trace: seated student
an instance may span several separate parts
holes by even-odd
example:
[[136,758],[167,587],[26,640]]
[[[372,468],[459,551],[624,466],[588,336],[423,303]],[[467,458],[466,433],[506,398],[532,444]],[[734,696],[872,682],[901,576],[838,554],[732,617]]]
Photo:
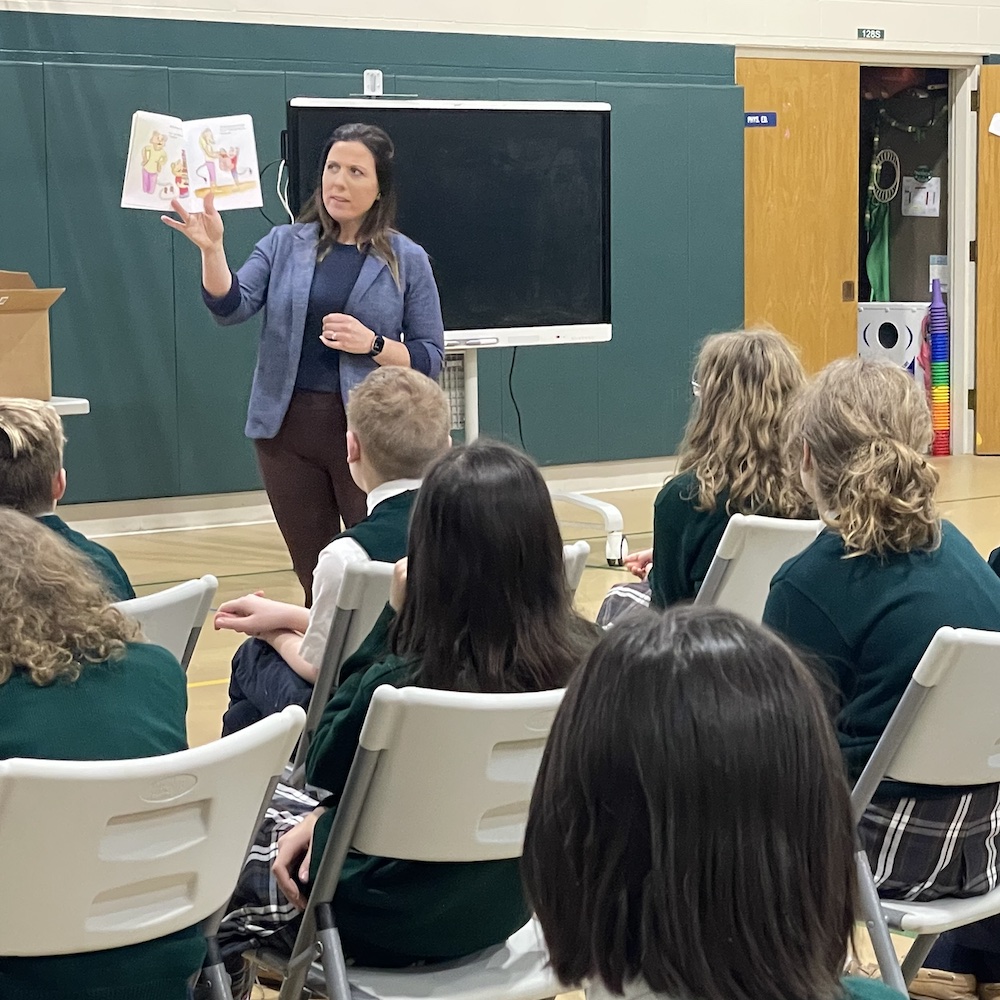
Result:
[[[186,749],[186,681],[179,662],[166,650],[142,641],[137,626],[108,606],[108,596],[84,556],[30,517],[5,508],[0,512],[0,721],[0,760],[15,757],[55,760],[118,760],[161,755]],[[198,926],[147,943],[96,952],[34,958],[0,956],[0,997],[48,1000],[85,997],[89,1000],[115,1000],[141,996],[145,1000],[184,1000],[204,957],[205,945]],[[71,850],[72,816],[66,816],[65,835],[67,850]]]
[[777,637],[733,613],[715,608],[679,607],[658,616],[644,611],[605,636],[571,681],[548,742],[531,803],[522,863],[526,894],[542,926],[554,971],[568,987],[589,979],[587,999],[672,1000],[891,1000],[900,996],[876,980],[841,979],[856,910],[851,812],[843,771],[818,684],[792,651]]
[[66,491],[66,474],[62,465],[65,440],[60,417],[49,403],[30,399],[0,397],[0,507],[10,507],[36,518],[62,537],[95,565],[114,601],[133,599],[136,595],[125,571],[111,551],[72,529],[53,512]]
[[307,705],[321,663],[346,566],[363,561],[395,562],[406,554],[409,517],[425,467],[450,447],[450,410],[441,386],[414,369],[387,366],[371,373],[351,394],[347,408],[347,446],[349,467],[356,483],[367,493],[368,517],[340,534],[321,552],[313,578],[313,604],[311,609],[267,599],[259,592],[220,605],[214,626],[256,636],[243,644],[233,658],[229,708],[223,718],[223,736],[293,704]]
[[716,334],[705,339],[696,361],[692,386],[696,398],[681,446],[677,475],[666,483],[655,500],[653,522],[653,548],[630,555],[625,564],[642,582],[613,588],[599,614],[598,623],[608,625],[629,608],[651,602],[659,608],[694,598],[706,575],[731,514],[738,513],[790,517],[813,516],[810,505],[787,464],[780,427],[788,402],[805,381],[804,371],[791,345],[778,332],[763,330]]
[[[789,426],[801,460],[801,476],[828,528],[802,553],[785,564],[773,578],[763,622],[824,662],[841,698],[835,729],[851,782],[857,780],[935,632],[943,626],[1000,630],[1000,581],[966,538],[951,524],[942,520],[934,497],[939,477],[924,455],[932,434],[926,398],[909,375],[893,365],[857,359],[833,362],[806,387],[794,408]],[[995,884],[994,858],[1000,845],[1000,785],[948,788],[884,782],[861,822],[860,835],[873,864],[880,895],[917,900],[982,894]]]
[[[291,951],[304,898],[299,885],[315,877],[373,692],[382,684],[484,692],[539,691],[562,687],[596,640],[597,628],[574,613],[564,575],[561,539],[546,485],[530,459],[505,445],[481,440],[444,455],[429,470],[414,506],[407,563],[398,565],[392,604],[400,610],[390,629],[391,650],[375,663],[350,673],[329,703],[308,753],[307,780],[333,793],[321,805],[299,793],[286,796],[280,785],[219,933],[227,965],[239,967],[243,950],[259,945]],[[348,859],[333,906],[347,956],[362,964],[389,967],[461,957],[504,940],[528,919],[516,859],[466,864],[406,862],[352,854]],[[460,789],[442,789],[442,794],[462,794]]]

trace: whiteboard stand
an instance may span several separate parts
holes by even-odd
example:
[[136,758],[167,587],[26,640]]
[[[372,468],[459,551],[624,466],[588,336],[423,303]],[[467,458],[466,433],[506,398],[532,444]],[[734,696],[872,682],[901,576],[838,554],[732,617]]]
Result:
[[[466,442],[471,444],[479,435],[478,394],[478,350],[482,347],[509,346],[494,339],[491,343],[466,346],[461,335],[450,337],[446,333],[446,350],[443,383],[451,407],[452,429],[462,431]],[[551,491],[553,500],[579,507],[597,516],[602,525],[605,536],[605,556],[609,566],[621,566],[628,553],[627,539],[624,533],[622,514],[618,508],[611,504],[580,493],[559,491]],[[588,342],[598,342],[610,339],[610,327],[607,336],[601,335]]]

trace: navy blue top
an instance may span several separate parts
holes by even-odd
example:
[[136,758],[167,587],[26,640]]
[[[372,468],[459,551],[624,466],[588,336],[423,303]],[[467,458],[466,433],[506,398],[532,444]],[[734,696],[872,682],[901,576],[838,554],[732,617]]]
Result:
[[316,264],[310,291],[303,334],[302,346],[294,389],[340,393],[339,369],[340,351],[326,346],[320,338],[324,317],[332,313],[342,313],[350,293],[356,283],[365,255],[353,245],[337,243],[333,245],[327,255]]
[[[325,258],[316,262],[310,289],[301,348],[294,389],[340,393],[340,351],[326,346],[320,339],[323,318],[332,313],[344,312],[347,302],[359,276],[366,254],[353,245],[335,244]],[[243,294],[237,274],[233,271],[230,291],[220,297],[213,296],[202,287],[203,300],[212,314],[222,320],[230,316],[241,306]],[[407,343],[411,364],[414,369],[430,377],[436,377],[435,360],[424,343],[412,340]]]

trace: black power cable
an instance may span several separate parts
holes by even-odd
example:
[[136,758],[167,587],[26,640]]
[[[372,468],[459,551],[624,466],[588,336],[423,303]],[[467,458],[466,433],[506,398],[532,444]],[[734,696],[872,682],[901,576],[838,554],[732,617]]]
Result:
[[514,392],[513,379],[518,349],[515,345],[512,351],[511,360],[508,377],[508,386],[509,394],[517,415],[518,436],[521,449],[526,451],[523,433],[521,412]]

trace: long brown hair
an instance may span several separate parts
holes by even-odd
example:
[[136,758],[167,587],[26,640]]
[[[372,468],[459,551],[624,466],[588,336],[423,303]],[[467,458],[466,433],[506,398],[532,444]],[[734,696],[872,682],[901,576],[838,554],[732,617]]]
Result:
[[413,509],[409,538],[406,596],[392,632],[392,650],[414,662],[414,683],[433,688],[489,692],[536,691],[562,687],[596,641],[600,631],[573,611],[563,565],[562,544],[548,488],[531,459],[505,444],[481,439],[470,445],[452,449],[431,467],[424,479]]
[[9,509],[0,509],[0,656],[0,684],[7,682],[15,671],[23,671],[34,685],[46,686],[58,680],[74,681],[87,663],[98,663],[123,656],[126,643],[141,638],[139,628],[110,606],[111,598],[84,557],[46,526],[32,518]]
[[567,986],[598,977],[612,993],[621,993],[625,982],[643,980],[656,995],[703,1000],[835,1000],[856,910],[850,801],[842,760],[817,682],[793,652],[775,635],[729,611],[691,606],[641,614],[608,633],[572,679],[550,735],[531,802],[521,867],[527,894],[542,926],[555,972]]
[[910,374],[889,363],[864,359],[843,359],[829,364],[809,383],[791,412],[789,428],[793,447],[801,457],[803,444],[809,446],[822,519],[842,536],[848,556],[931,550],[941,542],[941,521],[935,498],[939,475],[922,452],[931,444],[932,428],[926,397]]
[[317,222],[320,230],[317,252],[318,259],[323,259],[337,241],[340,231],[339,223],[332,218],[324,205],[322,187],[325,166],[331,147],[337,142],[359,142],[373,155],[380,195],[362,220],[356,241],[360,250],[369,249],[386,261],[397,284],[400,280],[398,261],[392,246],[391,235],[394,231],[397,209],[397,198],[393,167],[395,152],[393,143],[385,130],[373,125],[354,123],[341,126],[334,131],[326,143],[320,160],[319,179],[312,198],[303,206],[297,221],[306,223]]
[[791,468],[782,430],[787,406],[805,383],[805,374],[795,350],[781,334],[771,330],[742,330],[708,336],[700,349],[694,371],[694,382],[698,396],[682,441],[678,472],[693,471],[698,483],[697,510],[714,511],[719,495],[728,488],[728,512],[788,517],[809,516],[813,507],[801,486],[796,468]]

